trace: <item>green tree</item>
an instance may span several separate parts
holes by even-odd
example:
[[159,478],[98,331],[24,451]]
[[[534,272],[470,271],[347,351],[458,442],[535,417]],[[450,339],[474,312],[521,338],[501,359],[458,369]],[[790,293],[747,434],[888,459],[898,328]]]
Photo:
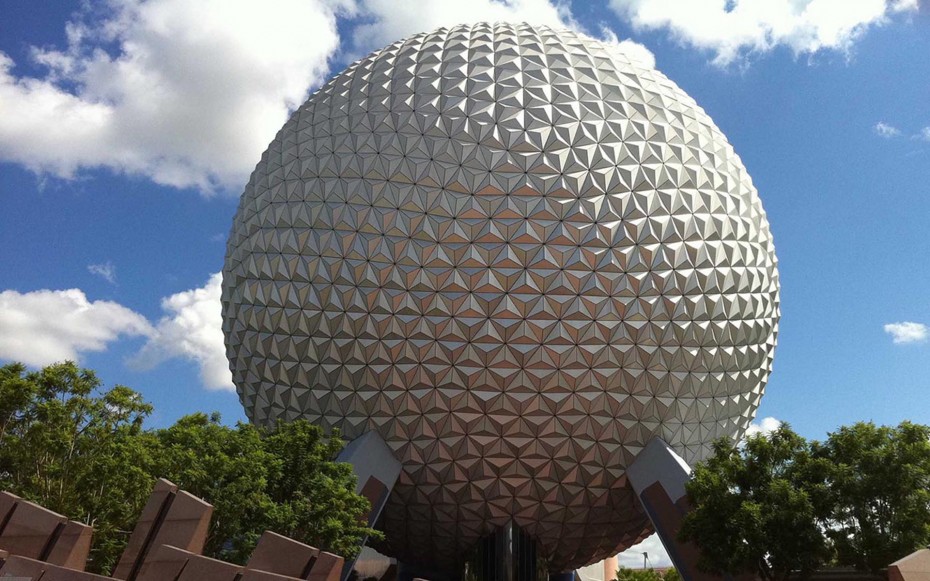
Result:
[[137,393],[122,385],[103,391],[101,383],[92,371],[78,368],[72,361],[48,366],[39,371],[29,372],[20,363],[0,367],[0,487],[95,528],[95,536],[89,566],[92,571],[108,571],[119,557],[125,539],[152,488],[150,438],[142,429],[143,419],[153,410]]
[[620,567],[616,574],[617,581],[681,581],[680,573],[674,568],[669,568],[662,571],[657,571],[651,568],[647,569],[633,569],[624,567]]
[[213,504],[214,512],[204,554],[230,562],[245,563],[262,532],[267,529],[347,557],[357,554],[362,539],[374,532],[359,519],[371,509],[368,499],[355,493],[356,478],[350,465],[333,461],[344,445],[337,432],[327,439],[320,428],[302,420],[280,424],[273,433],[242,423],[232,427],[221,424],[219,416],[199,413],[184,417],[171,427],[155,432],[160,445],[157,472],[183,489]]
[[301,539],[315,546],[326,547],[339,555],[355,557],[359,549],[360,542],[367,537],[381,539],[381,533],[367,527],[360,518],[371,510],[370,502],[364,497],[355,493],[356,478],[350,464],[332,461],[345,445],[336,430],[329,439],[325,439],[322,429],[303,420],[280,424],[264,441],[266,451],[273,458],[268,473],[268,492],[277,509],[269,513],[271,520],[267,528],[293,538]]
[[221,424],[219,415],[191,414],[167,428],[146,431],[142,424],[153,409],[139,394],[122,385],[105,390],[93,372],[66,361],[34,372],[19,363],[0,367],[0,487],[95,528],[88,571],[107,574],[116,563],[157,478],[164,477],[213,504],[215,509],[204,554],[239,563],[246,561],[262,531],[268,529],[346,556],[354,556],[363,537],[374,533],[359,520],[371,508],[366,498],[354,493],[356,482],[351,466],[333,461],[343,445],[338,433],[326,439],[322,430],[304,421],[282,424],[274,433],[242,423],[232,427]]
[[806,441],[784,424],[769,436],[759,435],[748,438],[740,448],[730,440],[719,440],[714,445],[713,455],[706,461],[697,465],[687,487],[688,497],[693,509],[685,518],[680,534],[682,540],[695,542],[701,551],[700,566],[708,572],[751,573],[770,581],[785,580],[793,571],[805,577],[822,564],[829,554],[823,527],[827,514],[828,497],[825,481],[829,466],[825,460],[813,457]]
[[266,513],[274,508],[266,491],[268,470],[273,460],[264,449],[261,431],[250,425],[241,423],[234,427],[222,425],[218,414],[209,415],[198,413],[180,418],[173,426],[153,432],[158,443],[158,460],[154,473],[171,481],[184,490],[211,503],[215,507],[204,551],[205,555],[236,563],[243,563],[251,552],[266,523]]
[[621,565],[616,574],[617,581],[663,581],[663,575],[651,568],[645,569],[635,569],[623,567]]
[[825,443],[814,445],[814,454],[830,462],[834,467],[830,474],[831,524],[827,532],[835,547],[839,564],[876,571],[930,543],[930,427],[904,422],[895,428],[860,422],[831,433]]

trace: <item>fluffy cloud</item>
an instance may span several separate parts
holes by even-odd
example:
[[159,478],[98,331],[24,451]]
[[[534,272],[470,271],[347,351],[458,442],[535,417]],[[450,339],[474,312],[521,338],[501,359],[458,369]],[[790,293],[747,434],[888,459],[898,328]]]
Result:
[[603,25],[601,28],[600,40],[612,45],[631,59],[637,60],[648,68],[655,68],[656,64],[654,54],[647,48],[643,45],[631,40],[627,39],[620,40],[613,31]]
[[204,287],[176,293],[162,300],[162,308],[167,314],[158,322],[145,345],[130,361],[131,366],[141,369],[149,369],[169,359],[177,357],[194,361],[199,365],[202,382],[209,389],[234,389],[225,353],[220,302],[221,292],[221,273],[213,274]]
[[[161,185],[237,193],[287,115],[330,75],[329,62],[344,43],[347,52],[362,54],[415,32],[477,20],[513,20],[579,28],[564,4],[547,0],[478,0],[474,2],[361,0],[275,0],[263,3],[216,0],[110,0],[103,8],[89,9],[67,25],[68,47],[62,50],[32,47],[32,60],[46,72],[38,77],[16,76],[12,58],[0,52],[0,160],[20,163],[36,173],[71,178],[86,169],[97,168],[146,177]],[[653,56],[641,45],[601,34],[620,49],[649,62]],[[350,42],[341,43],[337,22],[347,31]]]
[[90,273],[101,277],[108,282],[112,284],[116,284],[116,268],[111,261],[104,262],[106,263],[88,265],[88,270]]
[[67,359],[78,360],[82,352],[104,351],[108,344],[123,336],[148,335],[154,330],[143,316],[115,302],[103,301],[89,301],[80,289],[64,290],[42,290],[24,293],[10,290],[0,293],[0,359],[20,361],[33,366],[40,366]]
[[715,53],[714,64],[725,66],[745,59],[748,54],[766,52],[778,46],[786,46],[796,54],[812,54],[825,49],[847,52],[855,41],[871,27],[882,24],[895,14],[917,12],[918,0],[848,0],[841,2],[827,0],[610,0],[611,6],[618,15],[630,21],[636,28],[645,30],[666,29],[682,43]]
[[120,304],[109,301],[89,301],[82,290],[42,290],[24,293],[10,290],[0,293],[0,360],[20,361],[33,366],[41,366],[68,359],[78,361],[82,352],[105,351],[109,344],[123,337],[143,336],[148,340],[136,355],[130,358],[129,364],[138,369],[150,369],[169,359],[180,358],[195,362],[199,367],[203,385],[209,389],[233,389],[224,346],[220,305],[221,274],[215,273],[203,287],[172,294],[161,301],[166,315],[154,326],[142,315]]
[[238,190],[287,116],[328,73],[328,62],[339,46],[335,15],[343,6],[326,0],[278,0],[260,3],[247,2],[164,0],[111,0],[102,19],[89,13],[67,25],[68,47],[63,50],[33,49],[33,60],[48,71],[40,78],[17,77],[12,71],[14,64],[9,55],[0,54],[0,160],[17,162],[34,171],[68,178],[85,168],[105,167],[114,171],[145,176],[162,185],[198,188],[206,193],[221,189]]
[[926,341],[930,335],[930,328],[926,325],[921,323],[905,322],[892,323],[884,325],[884,331],[893,337],[893,344],[903,344],[918,343]]
[[782,422],[774,417],[766,417],[752,423],[751,423],[745,434],[746,437],[762,434],[767,436],[781,426]]
[[916,137],[925,141],[930,141],[930,126],[928,126],[921,129],[921,130]]
[[881,137],[889,139],[900,135],[901,131],[897,128],[889,124],[882,122],[878,122],[873,128],[874,132]]

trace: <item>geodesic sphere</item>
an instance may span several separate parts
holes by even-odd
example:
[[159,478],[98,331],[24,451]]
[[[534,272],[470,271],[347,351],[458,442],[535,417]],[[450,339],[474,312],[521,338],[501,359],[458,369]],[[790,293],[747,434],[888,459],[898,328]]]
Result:
[[741,436],[755,413],[771,368],[779,314],[777,264],[766,216],[746,170],[714,123],[683,91],[661,74],[601,42],[567,31],[525,25],[477,24],[416,35],[363,58],[332,79],[295,112],[265,152],[242,196],[228,243],[223,286],[224,329],[234,380],[247,414],[258,425],[303,418],[351,438],[375,429],[394,451],[404,467],[381,521],[387,539],[380,548],[403,561],[450,570],[482,535],[512,519],[538,541],[554,572],[590,563],[638,541],[651,530],[627,482],[624,471],[651,438],[661,436],[690,463],[704,458],[714,438]]

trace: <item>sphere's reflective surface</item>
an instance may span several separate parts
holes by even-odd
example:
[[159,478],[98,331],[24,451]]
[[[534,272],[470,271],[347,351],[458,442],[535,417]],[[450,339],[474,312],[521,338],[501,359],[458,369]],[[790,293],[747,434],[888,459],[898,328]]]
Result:
[[741,435],[754,415],[771,369],[779,311],[776,260],[765,212],[740,160],[710,118],[670,80],[593,39],[542,27],[477,24],[418,35],[366,57],[332,79],[294,114],[269,147],[245,189],[228,244],[223,290],[224,329],[235,382],[249,418],[260,424],[303,417],[350,438],[377,429],[405,466],[382,522],[388,538],[383,549],[403,560],[448,567],[485,532],[511,518],[540,541],[554,571],[579,566],[628,546],[650,531],[627,483],[623,470],[654,435],[666,439],[689,463],[703,458],[715,437]]

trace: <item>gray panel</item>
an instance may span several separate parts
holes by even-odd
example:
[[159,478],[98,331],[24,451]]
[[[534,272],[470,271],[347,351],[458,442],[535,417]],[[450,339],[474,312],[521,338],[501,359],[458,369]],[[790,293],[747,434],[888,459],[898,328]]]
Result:
[[634,462],[628,466],[627,472],[630,483],[637,495],[642,495],[646,488],[657,482],[661,485],[671,502],[675,503],[686,496],[686,486],[691,474],[691,469],[683,459],[675,453],[667,443],[657,437],[652,440],[638,456]]

